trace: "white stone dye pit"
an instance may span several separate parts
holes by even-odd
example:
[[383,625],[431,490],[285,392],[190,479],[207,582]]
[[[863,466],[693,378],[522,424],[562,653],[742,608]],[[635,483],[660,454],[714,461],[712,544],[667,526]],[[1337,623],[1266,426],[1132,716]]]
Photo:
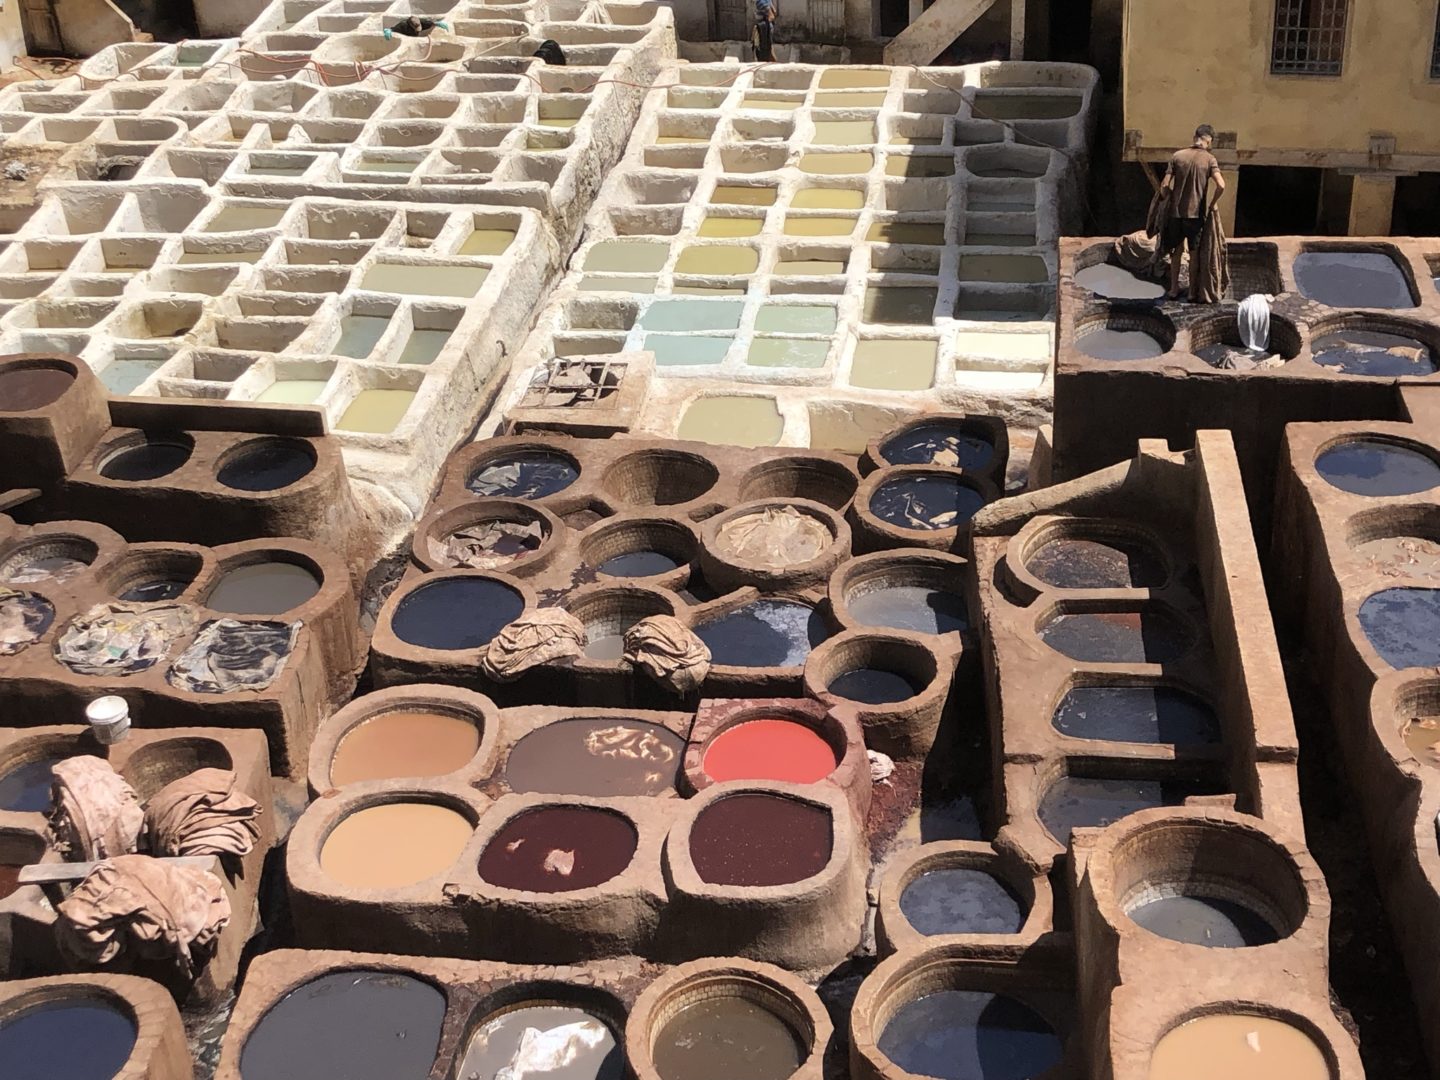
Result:
[[761,423],[782,444],[854,451],[919,408],[941,406],[1001,415],[1022,427],[1042,422],[1050,405],[1057,237],[1078,219],[1097,75],[1078,65],[1006,62],[956,68],[678,65],[664,72],[647,97],[623,164],[611,173],[586,220],[584,239],[515,366],[502,405],[480,431],[490,434],[554,358],[654,356],[654,373],[635,433],[707,437],[685,418],[696,401],[717,396],[751,397],[753,410],[778,412],[780,423]]

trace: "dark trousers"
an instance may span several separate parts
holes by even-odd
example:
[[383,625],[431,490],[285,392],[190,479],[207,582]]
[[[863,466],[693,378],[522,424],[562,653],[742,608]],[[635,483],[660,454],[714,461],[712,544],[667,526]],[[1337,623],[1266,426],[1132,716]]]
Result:
[[773,47],[773,24],[768,20],[757,20],[756,29],[757,33],[756,60],[763,62],[774,62]]

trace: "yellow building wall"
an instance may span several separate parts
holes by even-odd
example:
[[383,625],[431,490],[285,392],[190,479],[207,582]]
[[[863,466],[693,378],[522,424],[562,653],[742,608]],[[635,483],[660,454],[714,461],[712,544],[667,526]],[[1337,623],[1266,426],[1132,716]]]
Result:
[[1265,164],[1263,150],[1331,151],[1367,154],[1372,133],[1395,136],[1395,155],[1440,154],[1440,81],[1428,78],[1439,0],[1351,0],[1343,73],[1338,77],[1269,74],[1276,0],[1126,0],[1123,78],[1125,129],[1142,131],[1144,148],[1185,147],[1200,122],[1237,133],[1239,158]]

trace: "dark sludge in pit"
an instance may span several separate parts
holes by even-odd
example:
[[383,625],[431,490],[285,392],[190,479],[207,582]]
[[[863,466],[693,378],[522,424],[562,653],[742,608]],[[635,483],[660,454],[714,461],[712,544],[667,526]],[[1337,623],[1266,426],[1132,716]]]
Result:
[[743,997],[716,995],[684,1006],[666,1021],[653,1041],[652,1062],[661,1080],[788,1080],[808,1055],[797,1032],[782,1018],[762,1004]]
[[1297,287],[1305,297],[1332,307],[1384,308],[1390,309],[1415,307],[1415,300],[1405,275],[1395,260],[1384,252],[1348,251],[1304,251],[1296,257],[1293,267]]
[[1060,843],[1068,846],[1073,828],[1107,826],[1134,812],[1157,807],[1181,805],[1190,796],[1216,793],[1212,787],[1184,779],[1166,779],[1162,780],[1065,776],[1047,787],[1038,809],[1039,817],[1046,830]]
[[1167,687],[1147,686],[1083,686],[1068,690],[1052,716],[1052,725],[1061,733],[1074,738],[1157,744],[1199,745],[1217,743],[1221,736],[1218,718],[1210,706],[1191,694]]
[[1232,899],[1199,895],[1179,894],[1154,898],[1127,911],[1128,917],[1138,925],[1159,936],[1182,943],[1218,948],[1236,948],[1272,944],[1281,936],[1268,920],[1245,904]]
[[107,456],[101,464],[99,470],[101,476],[107,479],[128,482],[142,482],[162,478],[176,471],[190,459],[192,448],[189,443],[178,438],[161,435],[145,435],[144,441],[117,451]]
[[749,793],[727,796],[706,807],[693,822],[690,838],[690,855],[699,877],[708,884],[726,886],[768,886],[793,884],[817,875],[829,862],[834,844],[830,812],[819,806],[777,795]]
[[801,665],[814,647],[830,636],[822,616],[807,604],[782,600],[758,600],[735,611],[694,627],[695,632],[711,651],[712,664],[745,667],[795,667]]
[[269,440],[260,444],[243,449],[223,465],[217,473],[217,479],[222,485],[237,490],[259,492],[279,490],[295,483],[313,471],[317,460],[310,445],[279,440]]
[[489,497],[505,497],[532,500],[544,498],[568,488],[579,477],[579,471],[573,462],[563,455],[542,450],[516,452],[500,457],[488,463],[470,478],[466,486],[473,494]]
[[129,586],[119,594],[119,600],[130,603],[151,603],[172,600],[180,596],[192,583],[193,578],[159,577],[141,581]]
[[1056,615],[1040,628],[1040,637],[1051,648],[1072,659],[1089,663],[1166,663],[1184,654],[1192,644],[1193,636],[1189,629],[1177,619],[1161,611],[1135,612],[1079,612]]
[[506,625],[520,615],[524,608],[524,600],[519,592],[501,583],[487,579],[449,578],[424,584],[402,599],[395,609],[391,622],[392,631],[400,640],[417,647],[441,650],[462,650],[484,646]]
[[635,720],[599,719],[572,719],[545,725],[517,740],[509,754],[503,775],[511,791],[596,796],[659,795],[674,790],[686,741],[661,725]]
[[1312,352],[1315,363],[1349,374],[1376,377],[1427,376],[1438,370],[1432,351],[1422,341],[1401,335],[1371,331],[1347,330],[1319,336],[1312,343]]
[[1440,465],[1431,454],[1415,447],[1380,439],[1355,439],[1338,444],[1322,452],[1315,461],[1316,471],[1331,485],[1353,494],[1376,497],[1416,494],[1440,486]]
[[936,531],[965,525],[986,502],[984,495],[957,477],[945,476],[899,476],[881,483],[870,497],[869,511],[885,523],[907,529]]
[[51,754],[19,765],[0,774],[0,811],[23,812],[45,812],[49,810],[53,766],[66,758],[64,754]]
[[969,867],[947,867],[924,872],[905,886],[899,899],[901,913],[916,931],[927,936],[955,934],[1012,934],[1021,931],[1026,917],[1027,907],[1006,882],[985,870]]
[[10,367],[0,371],[0,411],[11,412],[24,412],[43,408],[57,401],[75,383],[73,373],[61,368],[39,367]]
[[980,990],[941,990],[905,1003],[888,1021],[876,1044],[882,1054],[908,1073],[945,1080],[1033,1080],[1060,1062],[1064,1045],[1052,1026],[1029,1006],[1013,998]]
[[1079,537],[1060,537],[1045,543],[1027,558],[1025,568],[1042,582],[1055,588],[1090,589],[1154,588],[1163,585],[1167,577],[1166,563],[1150,546],[1139,541],[1116,538],[1094,539]]
[[680,561],[660,552],[651,550],[642,550],[616,555],[602,562],[596,569],[601,574],[616,577],[647,577],[666,573],[683,565]]
[[321,582],[311,570],[298,564],[277,560],[270,560],[241,565],[226,572],[211,590],[205,601],[206,606],[215,611],[227,614],[260,615],[279,615],[292,610],[314,597],[320,590]]
[[549,893],[573,891],[598,886],[618,876],[631,864],[639,839],[634,825],[620,814],[592,807],[548,806],[522,812],[503,826],[487,844],[478,861],[478,873],[486,883],[518,891]]
[[938,422],[914,426],[887,439],[880,447],[880,454],[890,465],[929,464],[968,469],[980,469],[990,465],[996,452],[990,441],[965,430],[958,425]]
[[1130,361],[1159,358],[1167,351],[1160,341],[1143,331],[1114,329],[1107,327],[1100,327],[1086,332],[1076,340],[1076,348],[1085,355],[1095,359],[1115,361]]
[[1408,588],[1391,588],[1372,594],[1360,606],[1359,621],[1368,640],[1384,662],[1396,669],[1417,668],[1433,668],[1440,665],[1440,589]]
[[875,668],[866,667],[845,672],[831,680],[827,688],[828,692],[853,701],[874,705],[894,703],[906,700],[916,695],[923,688],[906,676],[896,672]]
[[20,1009],[0,1022],[0,1074],[9,1080],[110,1080],[120,1073],[133,1053],[138,1033],[136,1023],[126,1008],[106,998],[75,995],[48,1000]]
[[966,631],[970,626],[964,598],[957,593],[921,586],[891,586],[864,591],[846,599],[851,616],[861,625],[931,634],[941,634]]
[[240,1058],[241,1080],[315,1080],[319,1077],[344,1077],[348,1080],[427,1080],[438,1050],[446,1002],[444,994],[428,982],[392,972],[358,969],[328,973],[291,991],[266,1012],[245,1041]]
[[[611,1029],[604,1021],[580,1008],[556,1003],[535,1001],[512,1006],[486,1019],[469,1039],[455,1080],[509,1080],[533,1076],[537,1080],[621,1080],[625,1072],[624,1056]],[[536,1059],[539,1046],[555,1049],[543,1063]]]

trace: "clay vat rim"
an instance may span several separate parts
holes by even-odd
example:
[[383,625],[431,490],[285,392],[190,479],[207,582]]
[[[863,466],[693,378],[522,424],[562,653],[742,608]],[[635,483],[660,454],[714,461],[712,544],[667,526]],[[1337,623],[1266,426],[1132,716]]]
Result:
[[[224,450],[211,465],[212,480],[226,491],[240,492],[242,498],[259,500],[279,496],[289,496],[308,481],[315,482],[315,474],[321,463],[320,451],[311,440],[294,436],[276,435],[263,435],[252,438],[245,438]],[[271,447],[280,447],[299,450],[308,460],[309,466],[306,472],[291,482],[272,488],[254,489],[235,487],[221,480],[221,474],[228,466]]]
[[532,454],[542,454],[562,459],[576,471],[576,475],[565,487],[535,499],[521,499],[516,501],[541,504],[560,498],[585,479],[585,467],[577,457],[555,443],[536,437],[521,437],[514,441],[510,441],[498,446],[488,446],[480,443],[480,450],[470,457],[460,478],[460,486],[465,494],[475,499],[494,498],[515,498],[511,496],[485,496],[477,494],[470,486],[480,473],[501,459]]
[[[173,477],[194,461],[195,439],[190,433],[180,430],[154,430],[134,429],[99,444],[88,459],[99,481],[131,488],[138,485],[174,486]],[[125,455],[144,446],[166,446],[186,450],[186,458],[164,474],[147,479],[127,480],[106,476],[104,470]]]
[[1001,497],[1000,489],[990,478],[982,473],[942,466],[918,465],[889,465],[871,472],[859,484],[850,509],[865,530],[889,540],[899,540],[909,544],[949,544],[963,531],[970,530],[973,519],[942,529],[920,529],[904,527],[881,519],[869,507],[881,485],[912,475],[952,477],[958,483],[979,493],[985,499],[976,513]]
[[104,562],[102,570],[96,574],[96,584],[108,595],[121,603],[146,603],[142,601],[120,601],[120,594],[140,583],[166,573],[169,566],[182,565],[193,560],[194,572],[176,600],[159,602],[179,602],[195,589],[196,584],[213,573],[217,561],[211,550],[159,543],[148,545],[129,545]]
[[[759,499],[733,506],[705,520],[700,527],[701,546],[706,556],[722,566],[730,567],[744,575],[772,579],[778,581],[805,577],[832,567],[849,555],[851,546],[849,528],[839,512],[815,500],[777,496]],[[792,508],[823,525],[829,533],[831,539],[814,558],[777,567],[743,561],[722,550],[719,541],[719,535],[726,526],[745,516],[759,514],[768,509],[788,508]]]
[[[686,519],[659,515],[632,516],[620,515],[601,518],[580,532],[577,544],[577,557],[581,565],[595,570],[597,584],[634,582],[641,583],[682,584],[688,579],[692,565],[699,557],[701,542],[695,526]],[[643,552],[649,551],[680,560],[678,566],[646,575],[615,575],[603,572],[599,565],[621,555]],[[637,546],[622,543],[616,551],[608,550],[615,534],[623,535],[634,532]],[[651,542],[651,537],[663,537],[668,550]]]
[[386,653],[394,653],[397,647],[401,654],[412,654],[425,658],[427,663],[442,663],[454,660],[458,655],[483,651],[489,644],[444,648],[415,644],[400,636],[394,629],[394,618],[404,604],[423,590],[457,580],[484,580],[503,586],[519,599],[522,605],[516,619],[535,609],[536,601],[533,590],[523,582],[503,573],[494,571],[449,568],[422,574],[407,582],[403,579],[381,607],[372,639],[372,650],[383,632],[388,641],[381,639]]
[[[88,574],[106,553],[104,546],[94,538],[75,531],[53,527],[40,534],[32,533],[17,540],[12,544],[0,544],[4,551],[0,556],[0,582],[6,587],[12,587],[6,579],[24,563],[26,554],[37,548],[52,546],[72,549],[56,553],[84,561],[86,569],[81,574]],[[46,584],[42,581],[22,584]]]
[[393,777],[352,782],[358,784],[412,780],[450,780],[473,771],[478,760],[492,758],[501,723],[499,708],[484,694],[444,684],[408,683],[376,690],[353,698],[323,722],[315,733],[308,772],[311,779],[323,778],[327,785],[318,791],[335,790],[332,773],[334,761],[344,740],[368,721],[396,712],[429,712],[473,721],[478,735],[476,753],[463,765],[447,773],[418,777]]
[[[1340,497],[1366,500],[1366,505],[1374,507],[1374,500],[1391,499],[1412,499],[1440,488],[1440,450],[1417,439],[1406,437],[1396,432],[1372,430],[1351,430],[1332,436],[1311,449],[1307,463],[1310,470],[1320,482],[1326,485],[1325,490],[1340,493]],[[1319,471],[1319,459],[1331,451],[1346,445],[1359,443],[1377,443],[1414,452],[1428,459],[1437,469],[1437,483],[1420,491],[1397,495],[1367,495],[1350,491],[1337,485]]]
[[[949,670],[942,651],[928,644],[927,640],[944,639],[944,635],[920,635],[898,630],[865,629],[861,630],[843,630],[815,646],[806,658],[803,667],[806,690],[819,701],[835,700],[868,716],[894,711],[909,712],[920,702],[928,702],[937,695],[948,696],[953,675]],[[829,689],[833,682],[844,675],[870,666],[863,662],[855,666],[853,660],[833,661],[833,653],[873,655],[878,651],[885,652],[887,661],[895,653],[905,656],[907,664],[912,659],[919,661],[921,672],[896,670],[897,664],[871,668],[901,676],[910,682],[912,674],[926,680],[906,698],[884,703],[868,703],[842,695]],[[840,669],[833,674],[825,674],[833,667]]]
[[[882,633],[892,628],[859,623],[850,610],[850,602],[857,597],[854,589],[875,582],[883,582],[874,589],[861,591],[858,596],[903,585],[930,587],[959,597],[965,606],[969,629],[951,631],[947,633],[962,635],[975,632],[974,621],[969,618],[969,603],[963,589],[950,588],[961,579],[971,560],[953,553],[922,549],[891,549],[853,557],[842,562],[830,579],[826,596],[842,628]],[[948,634],[927,634],[923,636],[945,638]]]
[[[1204,646],[1208,638],[1206,628],[1167,600],[1149,596],[1137,596],[1132,599],[1110,599],[1080,595],[1059,598],[1036,611],[1031,623],[1031,632],[1037,642],[1055,654],[1087,667],[1100,668],[1110,665],[1141,666],[1155,668],[1176,664],[1193,654]],[[1186,645],[1179,652],[1162,660],[1114,661],[1099,661],[1072,657],[1051,645],[1041,636],[1041,629],[1062,616],[1084,614],[1144,614],[1148,611],[1157,612],[1162,619],[1168,619],[1186,633]]]
[[[538,895],[540,904],[561,902],[611,893],[635,870],[645,836],[640,825],[628,809],[611,804],[603,797],[570,796],[541,793],[527,793],[514,798],[525,798],[527,802],[506,815],[495,814],[493,821],[486,822],[485,838],[468,868],[485,889],[492,890],[500,897],[524,898],[532,904]],[[502,830],[524,817],[557,809],[566,809],[611,816],[624,822],[629,828],[632,845],[625,865],[605,880],[583,887],[540,892],[495,883],[480,873],[479,864]]]
[[[1005,554],[1007,566],[1016,578],[1040,592],[1079,594],[1122,590],[1140,593],[1165,590],[1174,583],[1177,575],[1177,563],[1169,545],[1157,530],[1143,523],[1119,518],[1045,515],[1031,520],[1007,542]],[[1046,547],[1062,540],[1121,540],[1141,548],[1163,568],[1164,577],[1156,584],[1088,587],[1065,587],[1046,582],[1032,571],[1029,563]]]
[[1208,1002],[1188,1008],[1166,1019],[1151,1043],[1149,1054],[1151,1058],[1164,1038],[1187,1023],[1213,1016],[1240,1016],[1274,1020],[1292,1027],[1308,1037],[1324,1057],[1330,1080],[1338,1080],[1340,1073],[1340,1062],[1331,1038],[1311,1017],[1284,1006],[1261,1001],[1250,997],[1232,997]]
[[[1242,348],[1235,316],[1227,314],[1201,316],[1187,326],[1186,351],[1189,356],[1199,356],[1195,351],[1197,334],[1202,334],[1200,341],[1213,336],[1209,344],[1228,344]],[[1272,310],[1270,314],[1270,348],[1287,363],[1299,358],[1304,352],[1306,344],[1304,325],[1298,320]],[[1233,331],[1234,342],[1227,340],[1226,333]],[[1282,328],[1277,340],[1276,325]],[[1282,347],[1275,348],[1278,339]]]
[[825,479],[837,481],[850,492],[848,496],[837,504],[809,495],[803,496],[842,515],[854,498],[860,479],[852,467],[818,454],[788,454],[755,464],[739,475],[735,482],[737,498],[746,503],[785,496],[753,494],[752,488],[783,474],[808,471],[824,474]]
[[[1161,311],[1125,302],[1106,301],[1103,305],[1077,315],[1072,321],[1069,332],[1070,344],[1084,362],[1100,364],[1140,364],[1156,362],[1176,349],[1180,332],[1173,319]],[[1152,338],[1161,349],[1161,356],[1130,360],[1093,357],[1081,348],[1081,343],[1090,333],[1102,329],[1129,331],[1137,330]]]
[[473,497],[468,500],[425,516],[417,524],[409,546],[412,562],[428,575],[444,572],[479,569],[442,564],[430,555],[430,543],[442,543],[459,530],[491,521],[521,524],[539,523],[543,533],[539,546],[522,559],[512,559],[503,565],[486,569],[480,572],[521,575],[542,569],[561,547],[568,529],[551,510],[534,501],[501,497]]
[[32,409],[22,410],[0,409],[0,417],[29,417],[59,408],[82,380],[81,368],[89,372],[89,366],[81,359],[64,354],[28,353],[16,353],[0,356],[0,374],[13,370],[36,369],[59,370],[71,375],[71,383],[54,399],[48,403]]
[[[626,506],[643,507],[670,507],[676,509],[685,507],[698,501],[710,493],[721,480],[720,470],[710,458],[699,453],[672,446],[633,451],[617,458],[605,467],[598,481],[599,493]],[[680,464],[682,468],[693,468],[708,481],[702,488],[682,500],[661,503],[648,498],[634,499],[617,490],[617,477],[622,471],[658,459]],[[702,392],[701,397],[710,396]]]
[[[916,850],[916,856],[894,867],[885,874],[880,884],[880,904],[893,898],[894,910],[908,931],[927,943],[957,937],[980,937],[987,941],[1000,941],[1026,935],[1033,918],[1040,909],[1040,888],[1048,888],[1048,879],[1039,879],[1001,851],[970,848],[943,848],[932,851],[924,850],[930,845],[922,844]],[[1020,928],[1010,934],[995,934],[970,931],[927,935],[914,926],[905,914],[901,902],[909,886],[929,872],[950,869],[968,869],[979,870],[998,880],[1014,892],[1020,902],[1022,921]]]
[[194,770],[189,769],[166,779],[165,784],[156,785],[139,783],[139,771],[160,764],[164,776],[163,766],[177,764],[173,756],[183,748],[187,750],[205,745],[208,751],[220,750],[219,764],[202,762],[196,768],[214,768],[235,772],[237,762],[230,746],[221,740],[208,735],[180,734],[171,735],[161,729],[156,732],[158,738],[133,747],[119,773],[135,790],[143,803],[168,784],[191,774]]
[[[330,578],[321,562],[309,553],[298,548],[260,546],[221,554],[221,549],[215,549],[214,561],[206,578],[197,577],[185,591],[193,590],[199,598],[198,604],[225,618],[264,619],[277,620],[323,600]],[[237,616],[208,607],[212,594],[230,574],[244,567],[268,563],[281,563],[298,567],[310,573],[316,584],[315,593],[286,610],[270,615]]]
[[[1426,766],[1411,749],[1404,735],[1414,711],[1421,707],[1421,702],[1433,698],[1440,703],[1440,675],[1420,669],[1399,669],[1377,679],[1370,697],[1369,719],[1382,746],[1398,769],[1406,773],[1405,765],[1413,763],[1415,772],[1407,778],[1422,789],[1432,788],[1440,792],[1440,765]],[[1422,813],[1420,827],[1427,835],[1434,832],[1433,815],[1428,818]],[[1420,801],[1427,801],[1423,793]]]
[[[1225,735],[1222,711],[1218,702],[1206,687],[1180,673],[1162,671],[1155,674],[1143,674],[1131,671],[1107,671],[1081,666],[1070,671],[1054,693],[1049,713],[1051,729],[1062,739],[1088,745],[1107,745],[1174,747],[1178,750],[1204,749],[1209,750],[1223,748]],[[1203,706],[1214,716],[1220,737],[1211,742],[1193,743],[1137,742],[1130,740],[1091,738],[1066,734],[1054,725],[1062,702],[1076,689],[1111,689],[1115,688],[1165,689],[1176,692]]]
[[[712,746],[722,735],[747,723],[763,720],[777,720],[806,727],[824,741],[834,755],[835,763],[831,770],[813,783],[835,782],[837,773],[846,763],[854,748],[847,727],[828,710],[821,712],[806,710],[803,705],[763,704],[757,703],[740,706],[712,729],[702,742],[696,745],[696,757],[695,768],[712,786],[729,782],[717,780],[705,771],[705,761]],[[732,782],[751,783],[750,779]],[[800,703],[807,699],[795,699]]]

